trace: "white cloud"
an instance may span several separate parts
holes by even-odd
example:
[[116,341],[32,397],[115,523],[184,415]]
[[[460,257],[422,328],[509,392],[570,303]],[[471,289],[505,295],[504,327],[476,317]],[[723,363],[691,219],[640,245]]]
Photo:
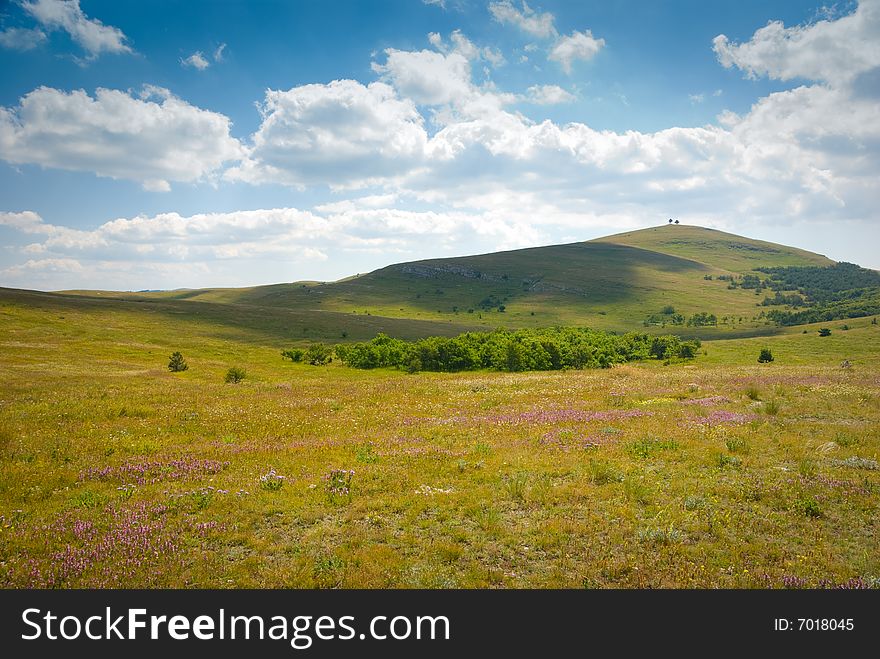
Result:
[[697,93],[695,94],[689,94],[688,98],[692,104],[702,104],[705,100],[705,93]]
[[214,50],[213,57],[214,61],[219,63],[224,61],[225,55],[225,51],[227,47],[227,43],[222,43]]
[[422,0],[423,4],[430,6],[437,6],[445,10],[446,8],[446,4],[445,0]]
[[223,115],[195,107],[159,88],[147,86],[138,99],[123,91],[98,88],[93,98],[83,90],[68,92],[42,86],[24,96],[17,107],[0,109],[0,158],[15,164],[30,164],[63,169],[92,172],[100,176],[137,181],[152,190],[167,190],[169,181],[193,182],[205,179],[226,162],[240,157],[242,152],[239,142],[230,135],[230,120]]
[[45,42],[47,38],[44,32],[38,29],[10,28],[0,32],[0,46],[5,48],[23,51],[27,51],[35,48]]
[[197,51],[186,58],[182,58],[180,61],[182,66],[195,68],[201,71],[206,69],[210,66],[210,62],[205,57],[201,51]]
[[335,187],[363,185],[408,171],[422,162],[427,138],[422,119],[411,99],[400,99],[391,86],[377,81],[366,86],[351,80],[339,80],[326,85],[314,84],[297,87],[287,91],[267,91],[261,110],[263,121],[253,137],[253,145],[245,162],[226,173],[229,179],[257,183],[272,181],[299,187],[326,182]]
[[470,97],[473,92],[469,60],[465,55],[457,51],[446,54],[427,50],[417,51],[404,51],[393,49],[386,49],[386,64],[372,63],[373,70],[381,75],[398,90],[403,97],[408,98],[421,105],[440,105],[461,102]]
[[597,39],[593,37],[592,33],[589,29],[582,32],[573,31],[571,35],[561,37],[553,46],[548,56],[548,60],[559,62],[565,72],[570,74],[572,67],[572,63],[576,60],[590,60],[605,46],[605,40],[601,38]]
[[575,96],[557,85],[536,85],[528,88],[527,92],[527,100],[534,104],[543,105],[550,105],[574,102]]
[[89,53],[90,57],[96,57],[104,52],[113,53],[129,53],[132,49],[126,44],[127,39],[123,32],[116,27],[104,25],[100,20],[88,18],[80,7],[79,0],[35,0],[22,2],[23,9],[37,20],[41,25],[50,30],[61,29],[67,32],[73,40]]
[[0,212],[0,226],[5,226],[10,227],[27,234],[46,233],[46,226],[39,215],[32,211],[25,211],[21,212]]
[[522,1],[522,10],[517,9],[510,0],[502,0],[489,3],[489,10],[495,20],[503,24],[510,24],[535,37],[542,38],[549,38],[557,35],[554,24],[555,18],[552,13],[539,13],[530,8],[526,2]]
[[764,27],[756,31],[750,40],[742,44],[732,43],[723,33],[713,39],[713,47],[719,62],[726,68],[736,67],[744,71],[749,78],[767,76],[774,79],[787,80],[797,78],[834,83],[844,82],[860,74],[880,66],[880,0],[861,0],[855,12],[834,20],[824,20],[801,26],[787,27],[780,21],[771,21]]
[[[487,47],[480,48],[472,42],[459,30],[455,30],[450,36],[455,52],[459,53],[469,60],[482,60],[490,64],[495,67],[501,66],[505,63],[505,59],[501,51],[495,48]],[[438,43],[431,41],[432,45],[436,47],[442,47],[442,40]]]

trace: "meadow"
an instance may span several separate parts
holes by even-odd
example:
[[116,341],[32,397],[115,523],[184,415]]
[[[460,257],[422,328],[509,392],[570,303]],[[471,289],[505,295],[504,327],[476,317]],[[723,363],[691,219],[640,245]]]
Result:
[[[160,306],[97,306],[6,293],[0,303],[0,586],[20,588],[119,587],[613,588],[654,587],[718,588],[877,587],[880,583],[880,469],[880,328],[867,318],[828,323],[832,336],[819,337],[818,325],[781,329],[773,336],[704,341],[696,360],[638,362],[606,369],[519,373],[408,373],[395,369],[355,370],[335,362],[321,367],[284,361],[279,351],[292,345],[286,318],[224,319],[205,306],[190,315]],[[371,318],[349,338],[366,338],[392,320]],[[189,370],[172,374],[166,367],[172,351],[182,351]],[[247,376],[238,385],[223,382],[230,366],[243,367]],[[772,348],[774,362],[756,363],[762,347]],[[423,336],[426,328],[410,325],[403,330]]]

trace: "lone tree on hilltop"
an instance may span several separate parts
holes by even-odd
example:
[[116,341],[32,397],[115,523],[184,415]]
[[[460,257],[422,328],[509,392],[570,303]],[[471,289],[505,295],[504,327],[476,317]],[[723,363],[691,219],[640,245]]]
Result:
[[182,355],[179,351],[176,351],[171,354],[168,366],[169,371],[174,372],[181,372],[188,369],[188,365]]
[[762,348],[759,355],[758,360],[759,363],[768,363],[774,361],[774,358],[770,349],[768,348]]

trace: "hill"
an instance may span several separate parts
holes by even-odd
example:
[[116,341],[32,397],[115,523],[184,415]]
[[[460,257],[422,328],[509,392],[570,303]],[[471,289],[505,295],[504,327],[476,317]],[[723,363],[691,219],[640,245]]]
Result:
[[476,329],[585,325],[615,331],[644,330],[671,331],[708,338],[762,334],[776,331],[766,316],[767,272],[792,267],[829,267],[835,262],[815,253],[699,227],[665,225],[584,242],[396,264],[365,274],[330,283],[300,282],[236,289],[211,289],[129,293],[70,291],[81,299],[100,298],[175,314],[202,313],[222,324],[228,315],[231,325],[241,328],[249,322],[290,338],[355,338],[380,325],[387,333],[414,336],[425,332],[443,334]]

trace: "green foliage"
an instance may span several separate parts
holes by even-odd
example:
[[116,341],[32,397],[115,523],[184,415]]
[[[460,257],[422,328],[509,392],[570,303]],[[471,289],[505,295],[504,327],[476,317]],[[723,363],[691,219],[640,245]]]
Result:
[[297,348],[285,350],[281,351],[282,358],[286,359],[290,359],[293,363],[298,363],[302,361],[305,354],[304,350]]
[[470,332],[454,337],[429,337],[412,343],[380,334],[369,342],[336,347],[336,355],[348,366],[360,369],[395,367],[414,373],[420,371],[454,372],[485,369],[513,372],[592,368],[604,368],[634,360],[649,359],[694,358],[701,344],[699,340],[682,341],[678,336],[653,336],[637,333],[620,335],[581,328],[552,328],[536,330],[496,330],[492,332]]
[[[807,309],[791,311],[774,310],[766,314],[768,318],[781,325],[792,325],[868,316],[880,312],[880,273],[848,263],[842,262],[828,267],[806,266],[764,268],[760,270],[771,275],[770,285],[777,291],[775,297],[765,299],[764,305],[786,304],[795,307],[807,305]],[[782,295],[781,290],[795,290],[790,295]]]
[[237,384],[244,380],[246,376],[246,371],[242,368],[237,366],[233,366],[228,369],[225,375],[225,382],[228,383]]
[[314,366],[322,366],[331,362],[333,353],[334,352],[333,348],[322,343],[316,343],[309,346],[305,353],[304,358],[307,363]]
[[178,351],[176,351],[171,354],[168,366],[169,371],[174,372],[182,372],[188,370],[188,365],[182,354]]
[[818,331],[819,336],[824,337],[830,336],[833,332],[828,328],[820,328]]
[[761,349],[757,362],[762,363],[768,363],[774,361],[774,356],[773,358],[772,351],[766,347]]

